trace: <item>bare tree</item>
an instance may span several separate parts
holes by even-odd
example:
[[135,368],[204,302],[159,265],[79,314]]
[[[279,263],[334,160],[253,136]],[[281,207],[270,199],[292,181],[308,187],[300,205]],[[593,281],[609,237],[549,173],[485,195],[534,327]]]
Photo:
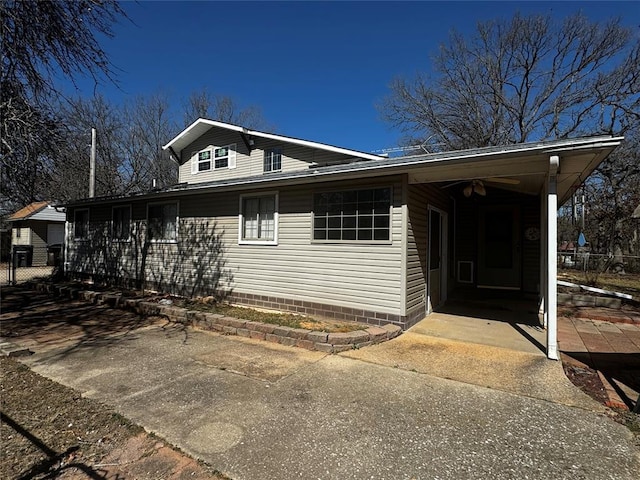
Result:
[[[433,151],[470,148],[597,134],[627,134],[629,142],[613,154],[587,183],[590,213],[587,217],[587,229],[592,245],[601,251],[614,255],[618,265],[627,244],[628,219],[638,200],[640,153],[637,143],[640,130],[640,39],[618,19],[593,23],[580,13],[557,22],[549,16],[516,14],[512,19],[479,23],[474,34],[468,39],[455,31],[434,57],[431,76],[420,74],[412,79],[396,79],[391,86],[391,93],[379,107],[383,117],[410,136],[409,142],[428,143]],[[569,236],[571,228],[567,226],[563,232]]]
[[205,89],[192,92],[190,96],[183,102],[184,106],[184,126],[188,125],[199,118],[206,118],[258,130],[274,131],[274,127],[266,121],[260,109],[256,106],[242,107],[234,100],[230,97],[222,95],[212,95]]
[[0,53],[2,61],[0,76],[0,158],[2,173],[4,199],[14,203],[24,203],[43,197],[48,172],[45,163],[57,154],[60,132],[58,120],[49,105],[58,93],[54,81],[59,74],[72,80],[79,75],[88,75],[98,82],[102,80],[113,81],[114,70],[95,35],[112,36],[112,24],[126,15],[115,0],[63,0],[55,1],[21,0],[1,0],[0,5]]
[[632,218],[633,211],[640,203],[640,128],[629,131],[624,143],[603,162],[585,185],[587,196],[587,211],[586,234],[594,252],[611,254],[610,270],[618,272],[625,272],[624,255],[638,255],[633,242],[635,229]]
[[443,150],[479,147],[598,133],[616,133],[624,131],[640,116],[640,41],[616,19],[601,23],[593,23],[581,14],[570,16],[563,22],[556,22],[549,16],[516,14],[512,19],[479,23],[474,36],[468,39],[457,33],[452,33],[448,43],[441,46],[432,63],[433,76],[419,74],[413,79],[396,79],[391,86],[391,93],[379,108],[384,118],[422,141],[426,139]]
[[144,191],[152,187],[155,179],[155,185],[160,188],[178,183],[178,166],[168,153],[160,148],[179,132],[177,124],[170,115],[170,101],[168,95],[158,92],[145,97],[138,97],[124,106],[123,116],[127,125],[123,145],[125,153],[124,168],[127,173],[129,186],[128,191]]

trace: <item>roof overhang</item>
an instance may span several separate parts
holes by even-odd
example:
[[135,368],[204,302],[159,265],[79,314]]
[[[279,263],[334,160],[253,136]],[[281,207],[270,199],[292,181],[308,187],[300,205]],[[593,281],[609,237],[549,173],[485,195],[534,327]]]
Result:
[[458,151],[358,162],[250,177],[187,185],[177,185],[159,192],[149,193],[126,197],[104,197],[73,202],[68,205],[122,201],[133,198],[143,199],[181,196],[185,195],[301,185],[322,182],[347,180],[406,174],[410,183],[437,183],[501,177],[512,177],[520,180],[520,184],[505,188],[528,194],[539,194],[549,173],[550,156],[560,156],[560,166],[557,178],[557,188],[559,205],[565,202],[589,175],[622,141],[624,137],[610,137],[606,136],[532,143]]
[[181,156],[182,150],[213,128],[236,132],[245,138],[257,137],[327,151],[361,159],[370,160],[378,160],[386,157],[316,142],[285,136],[248,129],[243,127],[222,122],[199,118],[164,146],[162,148]]

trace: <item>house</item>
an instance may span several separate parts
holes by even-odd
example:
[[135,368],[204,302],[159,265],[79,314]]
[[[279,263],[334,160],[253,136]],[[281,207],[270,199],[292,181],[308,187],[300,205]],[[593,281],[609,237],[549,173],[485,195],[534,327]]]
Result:
[[11,245],[14,250],[16,246],[25,247],[28,254],[25,258],[27,264],[21,266],[43,266],[48,264],[48,249],[53,245],[59,246],[63,245],[66,215],[63,209],[54,207],[51,202],[44,201],[32,203],[10,215],[7,220],[11,225]]
[[601,136],[390,158],[199,118],[164,147],[180,165],[179,185],[134,196],[85,199],[68,205],[66,268],[72,275],[89,275],[187,295],[215,295],[237,303],[379,324],[394,323],[406,329],[443,304],[456,289],[515,291],[538,300],[548,333],[548,357],[557,359],[556,330],[556,209],[623,139]]

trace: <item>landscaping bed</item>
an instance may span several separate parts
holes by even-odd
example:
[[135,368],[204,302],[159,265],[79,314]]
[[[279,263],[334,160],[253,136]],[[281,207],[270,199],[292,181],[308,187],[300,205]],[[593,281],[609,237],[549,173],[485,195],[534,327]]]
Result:
[[[126,293],[107,290],[101,292],[87,289],[78,285],[41,283],[33,285],[36,290],[63,297],[101,304],[134,312],[143,318],[154,317],[162,317],[170,321],[184,324],[229,335],[235,335],[329,353],[337,353],[351,349],[357,349],[394,338],[403,331],[399,325],[387,324],[380,327],[350,322],[343,322],[332,320],[319,320],[308,317],[225,305],[162,295],[139,297]],[[212,312],[236,313],[238,317]],[[260,319],[257,321],[249,320],[245,317]]]

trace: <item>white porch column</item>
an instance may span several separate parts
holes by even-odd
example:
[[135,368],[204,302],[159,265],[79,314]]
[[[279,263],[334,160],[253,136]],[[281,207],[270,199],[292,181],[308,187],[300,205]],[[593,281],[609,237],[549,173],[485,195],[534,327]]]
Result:
[[542,325],[545,329],[547,326],[547,303],[546,299],[547,295],[547,273],[548,269],[547,250],[548,239],[547,232],[547,206],[548,184],[545,180],[540,200],[540,233],[540,258],[539,262],[540,276],[540,285],[539,283],[540,298],[539,313],[542,317]]
[[547,185],[548,189],[546,198],[547,208],[546,212],[547,220],[547,233],[546,237],[547,249],[547,269],[546,302],[545,302],[547,314],[546,322],[547,330],[547,355],[549,359],[559,360],[559,355],[557,341],[557,180],[556,176],[559,168],[559,156],[554,155],[549,158],[549,173]]

